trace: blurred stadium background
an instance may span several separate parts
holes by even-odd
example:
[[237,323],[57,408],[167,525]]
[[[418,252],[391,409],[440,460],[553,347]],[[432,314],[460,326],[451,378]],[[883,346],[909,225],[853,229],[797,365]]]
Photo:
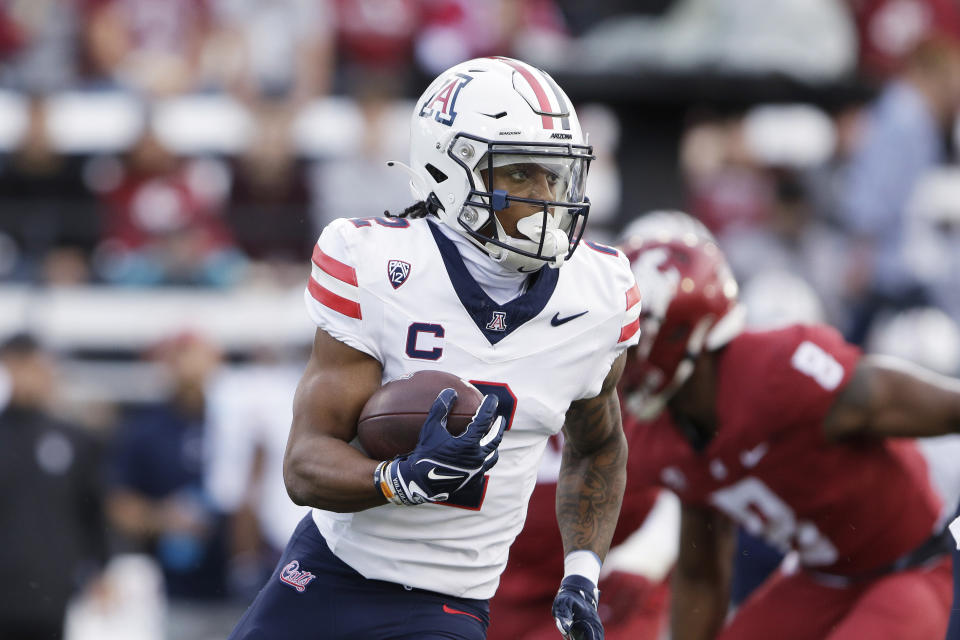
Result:
[[[0,637],[55,637],[30,628],[29,615],[55,618],[60,602],[72,596],[66,638],[221,638],[252,597],[300,515],[285,496],[279,471],[293,390],[314,332],[301,300],[313,242],[334,217],[374,217],[410,204],[404,173],[387,171],[385,159],[405,159],[411,102],[438,71],[467,58],[494,54],[518,57],[551,72],[574,100],[598,156],[589,173],[590,237],[611,243],[634,217],[653,209],[685,208],[716,232],[737,273],[755,327],[795,320],[827,320],[867,349],[901,355],[948,373],[960,373],[960,168],[955,164],[960,140],[960,4],[954,0],[489,0],[0,0],[0,340],[12,339],[0,377],[0,449],[14,409],[39,408],[83,431],[96,446],[93,468],[104,476],[102,527],[96,500],[70,509],[38,489],[25,535],[0,534],[5,576],[0,595]],[[0,475],[0,515],[21,518],[6,496],[26,492],[78,465],[80,444],[46,437],[17,455],[37,464]],[[75,526],[106,532],[103,538],[51,552],[58,538],[35,535],[38,527],[72,531]],[[45,553],[53,558],[31,566],[30,574],[63,573],[64,587],[22,578],[23,559]],[[107,561],[108,571],[83,570]]]

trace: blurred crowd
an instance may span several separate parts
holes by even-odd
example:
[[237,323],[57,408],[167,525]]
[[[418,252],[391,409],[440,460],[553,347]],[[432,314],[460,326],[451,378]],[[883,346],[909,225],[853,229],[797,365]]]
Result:
[[[378,216],[411,203],[404,175],[386,170],[385,159],[405,159],[410,101],[438,71],[469,57],[512,54],[560,75],[626,73],[637,84],[654,72],[695,82],[706,75],[793,79],[801,83],[855,83],[869,90],[841,104],[687,104],[675,154],[681,192],[671,206],[694,214],[717,235],[741,283],[753,327],[795,320],[828,321],[865,348],[899,354],[946,373],[960,374],[960,126],[960,4],[954,0],[673,0],[598,3],[564,0],[0,0],[0,112],[0,151],[0,282],[21,286],[180,287],[237,291],[250,284],[301,288],[315,237],[333,218]],[[163,382],[151,402],[123,403],[80,415],[56,397],[72,382],[56,375],[55,352],[27,333],[8,338],[0,350],[0,444],[3,520],[25,523],[0,557],[7,590],[23,586],[51,596],[24,604],[0,594],[0,636],[50,639],[64,623],[71,638],[222,638],[258,588],[300,516],[285,495],[279,471],[302,354],[227,353],[216,337],[181,331],[138,353]],[[611,243],[648,205],[620,197],[622,186],[647,170],[618,160],[620,133],[631,130],[630,110],[585,103],[580,113],[598,151],[587,190],[594,204],[588,234]],[[25,485],[40,487],[34,500],[7,500]],[[38,565],[34,549],[56,549]],[[33,619],[50,620],[50,629],[31,627]]]
[[[856,83],[869,88],[856,98],[823,105],[790,103],[743,105],[704,96],[685,105],[675,172],[681,189],[670,206],[690,210],[722,238],[742,278],[763,266],[800,275],[822,299],[825,314],[859,342],[865,339],[872,317],[884,307],[933,303],[960,314],[951,276],[956,272],[953,153],[960,90],[956,44],[960,34],[960,11],[955,0],[830,0],[759,3],[746,0],[616,3],[592,13],[575,0],[503,0],[487,3],[446,0],[343,1],[335,0],[69,0],[4,0],[0,10],[0,260],[0,279],[27,284],[177,285],[226,288],[262,281],[283,286],[296,282],[318,232],[332,218],[376,216],[409,202],[405,176],[384,166],[387,159],[405,159],[408,102],[436,72],[461,59],[494,53],[519,56],[563,76],[590,73],[668,74],[692,84],[709,73],[759,79],[789,76],[803,83]],[[610,240],[647,205],[621,197],[622,185],[650,171],[620,160],[619,138],[631,131],[630,110],[587,104],[580,109],[599,156],[591,170],[592,234]]]
[[[385,171],[384,162],[398,145],[405,150],[405,119],[389,121],[390,107],[419,91],[424,78],[462,58],[514,52],[528,41],[546,42],[563,36],[563,18],[550,0],[473,3],[460,0],[343,1],[339,0],[40,0],[6,0],[0,4],[0,85],[17,119],[0,162],[0,277],[28,282],[232,286],[251,276],[251,266],[304,259],[324,223],[336,217],[380,216],[387,207],[408,205],[404,178]],[[325,104],[353,115],[354,129],[342,132],[343,116],[321,129],[320,136],[348,135],[331,159],[331,149],[307,156],[298,124],[324,99],[340,97]],[[193,104],[213,105],[215,120],[237,114],[247,126],[229,131],[238,141],[226,145],[206,144]],[[201,99],[186,106],[186,126],[163,106],[187,96]],[[116,115],[99,124],[88,115],[95,109]],[[327,109],[313,119],[334,118]]]
[[141,356],[161,373],[160,394],[150,401],[114,406],[97,427],[65,406],[65,389],[71,385],[57,352],[27,333],[13,335],[0,346],[0,480],[0,505],[5,521],[18,523],[3,536],[0,569],[7,578],[0,592],[0,633],[5,638],[137,639],[224,638],[269,573],[302,513],[286,497],[280,466],[292,412],[292,398],[300,368],[294,358],[281,362],[266,353],[240,367],[228,367],[224,352],[212,339],[184,331],[151,346]]

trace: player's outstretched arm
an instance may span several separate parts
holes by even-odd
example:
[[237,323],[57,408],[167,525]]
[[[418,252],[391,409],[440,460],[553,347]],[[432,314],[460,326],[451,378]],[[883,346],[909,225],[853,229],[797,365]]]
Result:
[[894,437],[928,437],[960,432],[960,380],[944,376],[899,359],[885,356],[865,356],[859,363],[849,383],[837,397],[822,426],[827,438],[834,441],[853,436]]
[[565,438],[557,490],[557,516],[565,553],[580,550],[592,551],[602,560],[608,550],[619,514],[626,478],[627,443],[622,429],[619,400],[616,391],[616,384],[623,370],[626,354],[622,354],[614,363],[603,384],[600,394],[593,398],[572,403],[566,414],[564,429]]
[[565,439],[556,497],[557,517],[565,554],[565,575],[553,605],[553,612],[557,625],[564,637],[588,640],[603,640],[603,631],[597,611],[598,593],[596,589],[601,564],[609,548],[620,510],[626,479],[627,444],[622,428],[616,385],[624,368],[626,354],[622,354],[614,363],[596,397],[572,403],[566,414],[564,428]]
[[684,505],[681,514],[680,537],[677,563],[674,573],[671,597],[671,639],[676,640],[708,640],[714,638],[721,628],[727,613],[734,547],[734,527],[726,517],[711,509]]
[[288,493],[295,503],[340,512],[358,511],[386,503],[383,495],[374,486],[372,479],[377,463],[347,443],[356,435],[358,417],[367,400],[381,384],[382,365],[372,357],[337,340],[319,328],[316,333],[312,353],[294,397],[293,420],[284,459],[284,479]]

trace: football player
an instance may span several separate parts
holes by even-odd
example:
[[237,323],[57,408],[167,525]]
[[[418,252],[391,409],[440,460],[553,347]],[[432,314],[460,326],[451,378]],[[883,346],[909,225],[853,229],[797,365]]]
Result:
[[[553,597],[558,560],[564,556],[556,530],[556,521],[552,516],[559,467],[558,438],[552,440],[542,460],[537,485],[530,500],[524,528],[511,548],[510,558],[491,606],[493,617],[488,637],[492,640],[537,640],[550,637],[541,613]],[[605,601],[601,616],[607,637],[634,640],[654,640],[661,635],[668,599],[668,587],[666,578],[652,580],[635,572],[614,570],[602,578],[599,586]],[[614,545],[621,544],[644,525],[658,498],[659,487],[633,487],[625,493],[613,540]],[[692,217],[665,210],[648,212],[623,231],[626,238],[633,234],[634,224],[644,229],[656,228],[658,233],[682,236],[690,233],[712,237],[704,225]],[[633,433],[625,429],[629,444],[628,477],[632,477],[631,466],[644,464],[642,452],[630,442]],[[666,550],[660,552],[661,562],[670,567],[673,559]]]
[[[488,624],[488,599],[494,594],[513,539],[521,529],[540,460],[550,436],[563,430],[566,436],[557,491],[557,518],[565,553],[563,577],[552,606],[559,632],[570,638],[602,638],[596,583],[615,525],[625,483],[626,448],[616,388],[628,348],[638,341],[639,293],[626,257],[613,248],[580,240],[590,207],[583,190],[592,156],[568,97],[545,72],[514,59],[494,57],[463,62],[440,75],[417,101],[412,115],[410,165],[391,163],[407,171],[416,203],[397,216],[336,220],[324,230],[314,250],[312,272],[305,295],[308,312],[318,327],[312,355],[298,388],[284,466],[285,484],[294,502],[314,507],[293,535],[276,570],[233,633],[233,638],[297,636],[311,638],[483,638]],[[442,369],[469,380],[486,395],[466,433],[455,439],[442,427],[455,397],[451,389],[442,391],[431,409],[414,452],[389,460],[370,459],[356,442],[356,420],[367,399],[383,382],[422,369]]]
[[[671,488],[682,501],[679,552],[672,593],[672,637],[676,640],[707,639],[915,639],[943,637],[950,608],[950,561],[943,528],[949,512],[931,485],[923,460],[911,438],[960,431],[960,382],[891,358],[866,356],[826,325],[799,325],[759,332],[743,331],[744,311],[737,299],[737,284],[720,249],[707,237],[694,232],[670,233],[657,226],[638,227],[623,245],[645,294],[641,343],[630,353],[621,384],[628,419],[639,431],[630,446],[642,453],[643,467],[630,465],[630,487],[657,484]],[[786,562],[738,610],[726,625],[734,522],[789,554]]]

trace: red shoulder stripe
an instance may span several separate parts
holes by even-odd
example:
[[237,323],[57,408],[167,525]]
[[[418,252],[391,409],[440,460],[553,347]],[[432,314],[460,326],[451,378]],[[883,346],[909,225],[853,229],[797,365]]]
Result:
[[342,297],[325,288],[311,277],[308,282],[308,289],[315,300],[324,305],[346,316],[358,319],[362,319],[361,308],[359,303]]
[[640,327],[640,323],[639,318],[629,324],[622,327],[621,333],[619,337],[618,342],[622,342],[630,338],[636,334]]
[[354,286],[358,285],[356,274],[356,269],[329,256],[320,249],[319,245],[315,245],[312,256],[312,261],[322,270],[333,277],[341,281]]
[[635,283],[626,293],[626,309],[629,309],[639,302],[641,298],[640,290],[639,289],[638,284]]

